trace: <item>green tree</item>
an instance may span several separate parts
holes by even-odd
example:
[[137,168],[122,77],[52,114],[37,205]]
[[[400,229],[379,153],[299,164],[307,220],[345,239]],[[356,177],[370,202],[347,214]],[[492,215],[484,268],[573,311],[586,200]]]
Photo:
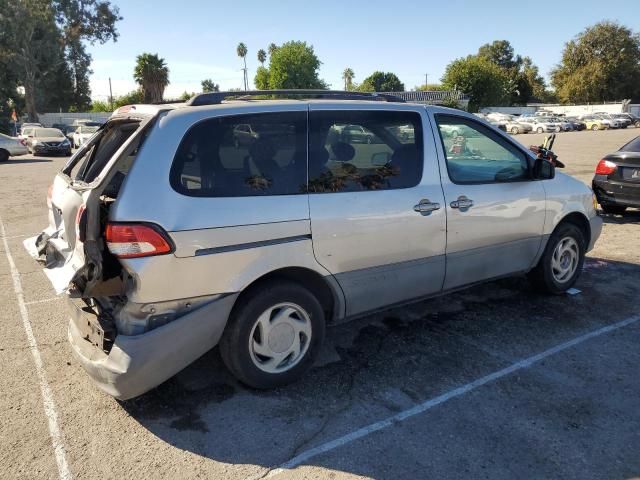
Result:
[[206,80],[202,80],[201,85],[203,93],[204,92],[218,92],[219,90],[219,85],[214,83],[212,79],[204,79]]
[[475,112],[482,107],[490,105],[498,105],[508,101],[508,88],[509,80],[498,65],[484,57],[472,55],[463,58],[456,59],[448,65],[442,78],[442,84],[447,89],[462,91],[470,96],[469,110]]
[[441,84],[425,84],[415,87],[416,92],[417,91],[442,91],[447,89]]
[[257,67],[256,74],[254,79],[254,83],[257,89],[265,90],[270,88],[270,79],[269,70],[263,66]]
[[265,50],[264,49],[260,49],[257,53],[257,58],[262,67],[264,64],[267,58],[267,54]]
[[248,79],[246,62],[246,58],[248,50],[245,44],[241,42],[237,47],[236,52],[239,57],[243,59],[244,65],[243,72],[244,90],[248,90]]
[[534,65],[530,57],[524,57],[515,54],[514,50],[509,41],[503,40],[497,40],[491,43],[481,46],[478,51],[478,56],[486,59],[496,64],[502,71],[507,80],[507,84],[506,89],[509,96],[508,100],[509,104],[515,104],[524,105],[533,97],[542,98],[542,93],[546,91],[546,86],[543,78],[539,75],[537,66]]
[[136,65],[134,69],[134,79],[139,85],[143,93],[143,101],[146,103],[153,103],[162,101],[165,88],[169,83],[169,70],[164,59],[159,57],[157,54],[144,53],[136,57]]
[[497,40],[489,44],[482,45],[478,51],[478,56],[484,57],[493,62],[501,68],[505,70],[515,69],[518,70],[522,63],[522,59],[519,55],[515,56],[514,54],[514,50],[509,41],[505,40]]
[[277,48],[278,48],[276,44],[274,43],[270,43],[268,47],[268,53],[270,57],[271,57]]
[[276,48],[271,55],[269,67],[259,67],[254,80],[257,88],[262,89],[326,89],[326,83],[318,77],[318,70],[321,64],[312,47],[305,42],[297,41],[290,41]]
[[[99,0],[5,0],[0,3],[0,30],[4,33],[3,37],[9,47],[6,62],[8,68],[15,72],[19,83],[25,88],[25,108],[31,120],[37,120],[38,101],[56,96],[58,101],[72,102],[76,107],[88,105],[89,85],[88,81],[90,57],[84,49],[83,41],[104,43],[109,40],[117,38],[115,23],[120,19],[117,7],[112,6],[109,1]],[[53,91],[52,89],[68,85],[70,81],[72,92],[71,96],[64,91]],[[62,79],[63,74],[69,77],[69,81]],[[66,62],[66,68],[60,66]]]
[[609,21],[603,21],[587,28],[574,39],[565,44],[560,64],[551,73],[551,81],[561,102],[588,102],[629,99],[640,96],[640,35],[617,23]]
[[140,104],[144,102],[144,97],[142,91],[139,89],[128,93],[122,96],[117,96],[113,98],[113,103],[111,106],[110,102],[102,101],[93,101],[91,105],[90,111],[95,112],[109,112],[126,105]]
[[366,92],[395,92],[404,91],[404,85],[394,73],[388,72],[376,71],[368,77],[360,84],[359,89]]
[[355,78],[355,74],[353,70],[351,68],[347,68],[343,71],[342,78],[344,81],[344,91],[348,91],[353,89],[353,79]]

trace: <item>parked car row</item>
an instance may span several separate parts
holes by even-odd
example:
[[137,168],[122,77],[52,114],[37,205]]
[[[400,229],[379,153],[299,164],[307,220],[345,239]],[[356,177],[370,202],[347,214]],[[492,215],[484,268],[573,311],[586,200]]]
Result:
[[628,113],[612,114],[601,112],[579,116],[570,116],[556,115],[551,112],[538,112],[534,114],[510,115],[501,113],[475,114],[492,125],[513,134],[530,133],[545,133],[590,130],[601,130],[634,127],[640,127],[640,118]]

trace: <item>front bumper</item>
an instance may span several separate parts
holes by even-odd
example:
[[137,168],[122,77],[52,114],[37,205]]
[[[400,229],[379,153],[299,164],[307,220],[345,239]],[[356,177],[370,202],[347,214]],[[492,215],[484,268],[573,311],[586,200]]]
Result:
[[69,146],[62,147],[40,146],[34,146],[33,149],[34,153],[39,154],[71,154],[71,147]]
[[640,207],[640,183],[625,182],[606,179],[608,178],[603,175],[595,175],[592,184],[592,188],[597,198],[599,204],[615,205],[631,207]]
[[219,341],[236,298],[238,294],[229,294],[167,324],[143,334],[133,336],[117,335],[108,354],[88,340],[87,326],[95,322],[95,315],[86,312],[79,301],[68,298],[71,318],[68,329],[68,337],[75,357],[100,389],[120,400],[124,400],[138,396],[157,386],[177,373],[216,345]]
[[601,234],[603,223],[602,217],[596,215],[589,220],[590,224],[590,241],[587,250],[587,252],[592,250],[594,247],[596,242],[599,238]]

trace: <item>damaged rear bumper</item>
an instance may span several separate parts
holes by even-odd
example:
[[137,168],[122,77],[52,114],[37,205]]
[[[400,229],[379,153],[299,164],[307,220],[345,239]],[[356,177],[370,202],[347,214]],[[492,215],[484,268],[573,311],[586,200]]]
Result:
[[71,317],[68,330],[68,337],[75,357],[81,364],[100,389],[117,398],[123,400],[138,396],[157,386],[177,373],[216,345],[219,341],[236,298],[238,294],[229,294],[167,324],[145,333],[131,336],[117,335],[108,354],[90,340],[92,327],[96,322],[96,317],[83,309],[79,301],[68,298]]

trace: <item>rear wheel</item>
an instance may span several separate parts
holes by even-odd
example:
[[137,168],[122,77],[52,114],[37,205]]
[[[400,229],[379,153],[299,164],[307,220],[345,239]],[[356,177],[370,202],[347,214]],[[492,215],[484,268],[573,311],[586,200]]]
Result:
[[544,292],[554,294],[561,294],[573,286],[581,273],[586,249],[586,239],[581,229],[573,223],[564,223],[559,225],[551,236],[543,254],[537,266],[530,272],[529,277],[535,287]]
[[511,133],[514,134],[519,134],[520,132],[519,133],[519,128],[514,126],[513,128],[512,126]]
[[602,211],[608,214],[622,214],[626,211],[627,207],[626,206],[614,205],[601,204]]
[[597,131],[599,128],[597,124],[593,124],[591,128],[592,131]]
[[544,133],[544,129],[542,127],[538,127],[536,131],[536,132],[540,134],[540,133]]
[[9,157],[10,156],[8,151],[3,149],[0,149],[0,162],[4,162],[8,161]]
[[299,379],[312,364],[318,353],[324,339],[325,321],[322,306],[313,294],[298,284],[284,281],[265,285],[249,291],[232,313],[220,342],[220,351],[224,362],[231,372],[242,382],[252,387],[262,389],[272,388],[290,383]]

